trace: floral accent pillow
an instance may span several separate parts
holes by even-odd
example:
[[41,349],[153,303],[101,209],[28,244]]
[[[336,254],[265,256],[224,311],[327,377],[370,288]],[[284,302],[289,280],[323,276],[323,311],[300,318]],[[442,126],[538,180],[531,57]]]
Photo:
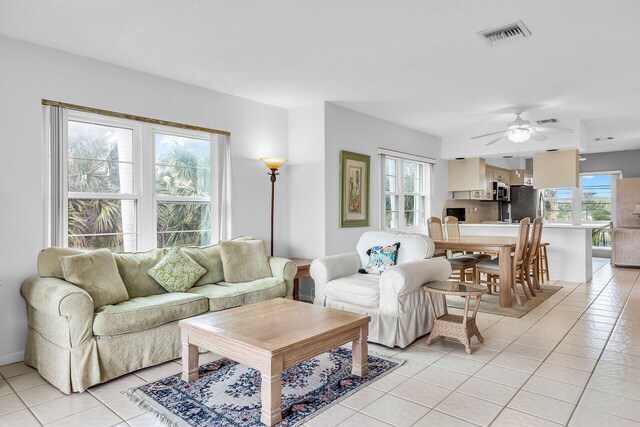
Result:
[[400,246],[400,242],[387,246],[375,246],[368,250],[369,260],[365,270],[368,273],[380,274],[396,264],[397,258],[397,253]]
[[179,247],[173,247],[160,262],[147,272],[152,277],[163,287],[168,291],[173,293],[178,292],[185,292],[193,286],[201,276],[202,276],[208,271],[183,253]]

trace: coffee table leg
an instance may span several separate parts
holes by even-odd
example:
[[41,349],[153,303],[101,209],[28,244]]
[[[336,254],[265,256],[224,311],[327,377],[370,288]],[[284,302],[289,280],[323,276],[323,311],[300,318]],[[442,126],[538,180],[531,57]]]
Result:
[[281,357],[272,359],[269,368],[261,372],[261,416],[260,421],[269,426],[276,424],[282,420],[281,405],[282,386],[281,385],[281,376],[283,368],[283,359]]
[[367,342],[368,332],[368,324],[360,327],[360,333],[358,338],[352,342],[352,375],[362,376],[368,375],[368,346]]
[[189,344],[188,339],[188,330],[183,328],[181,331],[182,347],[182,367],[183,365],[182,380],[189,382],[196,381],[198,378],[198,362],[199,360],[198,347],[194,345]]

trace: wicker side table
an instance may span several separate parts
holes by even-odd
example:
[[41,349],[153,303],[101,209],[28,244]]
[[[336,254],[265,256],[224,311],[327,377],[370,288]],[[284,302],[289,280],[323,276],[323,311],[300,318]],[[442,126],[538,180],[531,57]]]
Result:
[[[481,285],[448,281],[428,282],[424,287],[434,319],[434,324],[426,343],[428,346],[434,340],[439,337],[448,337],[456,339],[465,345],[465,351],[471,355],[470,338],[476,336],[481,343],[484,341],[476,325],[475,321],[482,295],[487,293],[487,288]],[[465,298],[465,303],[464,314],[461,316],[448,313],[446,299],[447,295],[461,296]],[[437,315],[431,294],[441,295],[444,303],[444,311],[442,315],[438,316]],[[471,317],[468,316],[470,299],[472,296],[476,296],[476,304]]]

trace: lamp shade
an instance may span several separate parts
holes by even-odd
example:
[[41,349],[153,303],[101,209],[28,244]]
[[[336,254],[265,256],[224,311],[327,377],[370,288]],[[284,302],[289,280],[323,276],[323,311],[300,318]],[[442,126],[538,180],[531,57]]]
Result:
[[269,158],[260,158],[261,161],[265,164],[267,168],[271,170],[273,169],[277,170],[283,166],[287,161],[287,158],[271,157]]
[[636,204],[635,207],[635,209],[633,213],[635,215],[639,215],[640,217],[640,204]]

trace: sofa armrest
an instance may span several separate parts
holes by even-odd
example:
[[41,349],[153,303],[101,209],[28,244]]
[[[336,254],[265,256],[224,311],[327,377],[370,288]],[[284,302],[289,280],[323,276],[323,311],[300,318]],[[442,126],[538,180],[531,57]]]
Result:
[[293,281],[297,273],[297,267],[295,263],[289,259],[277,257],[269,257],[269,262],[273,277],[278,277],[284,279],[286,284],[287,289],[286,296],[289,300],[293,298],[293,290],[294,286]]
[[430,258],[406,263],[395,266],[391,269],[386,271],[381,274],[380,283],[380,303],[383,304],[383,300],[397,301],[398,296],[409,294],[422,288],[424,284],[429,282],[446,280],[450,276],[452,271],[451,264],[444,258]]
[[70,346],[75,347],[93,336],[93,321],[94,313],[93,300],[86,291],[63,280],[56,278],[44,278],[37,276],[31,276],[21,284],[21,294],[29,306],[46,315],[62,317],[68,321],[68,334]]
[[313,260],[310,266],[310,275],[314,281],[315,289],[315,298],[314,302],[319,304],[324,305],[324,289],[326,284],[331,281],[338,278],[356,274],[361,267],[361,259],[356,251],[351,253],[347,253],[329,256]]

